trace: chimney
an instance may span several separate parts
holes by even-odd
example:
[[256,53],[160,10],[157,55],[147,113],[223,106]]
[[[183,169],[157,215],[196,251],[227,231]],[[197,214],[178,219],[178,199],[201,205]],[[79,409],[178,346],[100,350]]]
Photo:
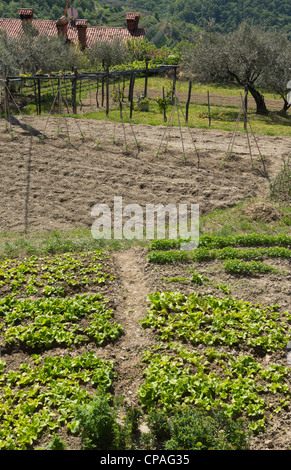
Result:
[[67,18],[64,16],[63,16],[56,22],[56,26],[58,31],[58,35],[67,38],[67,31],[69,22]]
[[127,27],[129,31],[133,31],[133,30],[138,28],[139,21],[140,17],[140,13],[127,13],[126,17]]
[[25,20],[32,21],[33,15],[33,10],[29,8],[22,8],[20,9],[19,10],[19,16],[21,20]]
[[88,21],[85,19],[78,19],[75,21],[75,25],[77,29],[78,33],[78,39],[82,49],[85,49],[87,46],[87,31]]

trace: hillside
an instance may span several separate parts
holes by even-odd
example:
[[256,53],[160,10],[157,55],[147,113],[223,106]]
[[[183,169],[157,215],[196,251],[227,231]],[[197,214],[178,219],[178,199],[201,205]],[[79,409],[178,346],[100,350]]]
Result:
[[[91,0],[75,0],[71,3],[78,10],[79,18],[87,18],[90,25],[125,26],[125,12],[131,10],[138,10],[142,13],[141,26],[147,29],[148,38],[159,46],[166,45],[171,46],[182,40],[191,39],[196,31],[202,28],[212,27],[224,33],[235,29],[242,21],[246,20],[264,25],[268,28],[283,32],[291,36],[291,24],[290,5],[288,0],[274,0],[270,1],[264,0],[239,0],[235,2],[228,0],[182,0],[159,0],[155,2],[151,0],[137,0],[133,2],[129,0],[101,0],[97,1]],[[25,6],[22,1],[2,0],[0,4],[0,17],[17,17],[19,7],[33,7],[35,13],[35,17],[41,19],[52,19],[60,17],[64,10],[65,0],[29,0]]]

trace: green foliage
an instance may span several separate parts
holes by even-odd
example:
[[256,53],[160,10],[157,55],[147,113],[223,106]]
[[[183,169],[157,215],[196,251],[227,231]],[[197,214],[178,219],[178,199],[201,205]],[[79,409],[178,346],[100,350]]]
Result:
[[107,398],[97,397],[88,404],[83,406],[79,406],[76,410],[76,414],[77,428],[80,429],[84,450],[93,449],[109,449],[113,446],[114,436],[114,431],[116,424],[116,415],[108,402]]
[[[264,97],[257,87],[270,87],[274,92],[279,90],[282,97],[286,94],[288,68],[287,63],[291,60],[290,43],[283,34],[243,22],[234,31],[227,34],[208,32],[201,36],[196,47],[185,49],[184,64],[184,70],[190,77],[194,75],[196,81],[204,83],[237,83],[243,87],[247,86],[249,91],[256,103],[256,114],[268,114]],[[275,88],[278,75],[282,74],[284,70],[285,82]],[[270,80],[270,76],[274,76],[274,80]]]
[[[77,295],[72,298],[63,299],[53,298],[35,300],[25,299],[16,299],[12,296],[4,298],[0,300],[0,318],[2,318],[2,327],[5,341],[10,344],[18,342],[23,345],[30,348],[50,348],[56,344],[65,346],[69,346],[73,344],[85,344],[93,340],[96,344],[101,345],[107,340],[114,341],[124,329],[118,324],[111,321],[112,311],[107,309],[103,302],[103,297],[100,293],[94,295]],[[87,326],[81,326],[81,319],[86,319]]]
[[[106,254],[100,251],[77,253],[66,253],[61,255],[37,257],[33,256],[19,260],[9,259],[0,262],[0,286],[6,294],[10,293],[29,296],[34,295],[49,297],[53,296],[58,297],[64,297],[73,289],[76,294],[79,291],[90,284],[97,285],[103,285],[114,277],[104,269],[104,264],[106,260]],[[51,246],[46,246],[45,250],[51,251]]]
[[43,35],[36,35],[29,31],[21,40],[9,38],[5,32],[1,31],[0,34],[0,76],[13,75],[43,73],[48,73],[69,70],[74,66],[82,66],[83,62],[83,57],[77,47],[65,44],[63,38]]
[[228,260],[224,263],[225,271],[228,273],[238,275],[246,275],[250,276],[255,275],[258,273],[278,273],[278,269],[274,267],[264,263],[257,261],[244,262],[240,260],[234,259],[232,260]]
[[[181,250],[177,251],[150,251],[147,256],[148,262],[159,264],[164,264],[185,263],[206,261],[226,259],[230,261],[224,264],[229,273],[232,265],[235,273],[235,266],[241,266],[241,272],[247,273],[247,269],[243,271],[243,266],[247,264],[237,260],[246,259],[244,260],[262,259],[263,257],[280,258],[284,258],[289,259],[291,256],[291,250],[287,248],[281,247],[238,249],[230,247],[226,247],[221,249],[215,249],[211,250],[203,247],[188,251]],[[249,273],[257,271],[258,272],[279,272],[274,269],[276,268],[263,269],[263,264],[259,262],[253,261],[247,265],[250,265]]]
[[208,281],[208,278],[197,273],[193,273],[193,274],[191,278],[191,282],[195,283],[193,284],[201,285],[206,281]]
[[[200,28],[212,28],[225,32],[235,29],[242,20],[249,20],[257,24],[259,18],[261,22],[269,28],[279,28],[290,35],[290,6],[288,0],[281,0],[279,7],[277,1],[257,0],[252,2],[240,0],[233,2],[229,0],[206,0],[202,2],[198,0],[186,0],[182,2],[177,0],[153,2],[152,0],[137,0],[134,5],[136,10],[142,11],[141,23],[146,26],[149,39],[155,39],[161,29],[162,39],[167,37],[170,43],[175,43],[182,37],[188,38],[191,33]],[[74,7],[79,11],[79,18],[87,18],[90,25],[107,26],[125,26],[125,13],[133,8],[129,2],[112,2],[108,4],[99,1],[87,0],[75,0]],[[44,19],[56,20],[63,14],[64,2],[60,0],[52,2],[38,2],[31,0],[29,7],[33,8],[37,18]],[[19,1],[3,0],[0,6],[0,16],[4,17],[17,18],[19,8],[23,8],[23,3]],[[168,21],[165,26],[165,19]]]
[[52,441],[49,446],[50,450],[66,450],[66,445],[59,436],[55,434],[53,437]]
[[203,344],[208,346],[217,345],[224,345],[241,348],[248,348],[261,354],[273,351],[282,350],[288,342],[289,329],[287,318],[286,323],[278,322],[281,315],[272,307],[268,308],[227,297],[220,299],[207,295],[199,295],[193,292],[189,296],[176,292],[158,292],[148,295],[149,305],[148,313],[141,321],[142,327],[155,329],[162,341],[182,340],[193,345]]
[[[207,412],[218,408],[222,410],[228,418],[235,419],[242,417],[247,419],[249,431],[257,433],[264,430],[271,413],[278,413],[288,406],[290,401],[290,394],[288,384],[288,377],[289,369],[281,365],[271,364],[264,367],[253,356],[244,354],[236,357],[232,352],[228,353],[222,352],[215,348],[209,347],[202,352],[190,351],[184,347],[169,343],[164,346],[153,348],[163,351],[154,353],[153,349],[146,352],[143,359],[147,366],[144,372],[145,381],[141,386],[138,393],[141,404],[149,412],[154,411],[159,407],[170,416],[172,411],[178,406],[192,406]],[[160,430],[157,436],[161,439],[166,438],[170,428],[164,416],[160,419],[161,423],[157,426]]]
[[[112,363],[101,359],[92,353],[87,352],[82,355],[71,357],[67,355],[63,357],[58,356],[46,357],[42,359],[40,355],[31,355],[32,362],[21,364],[18,371],[9,370],[5,373],[5,368],[0,377],[0,385],[1,389],[0,408],[1,421],[0,430],[0,449],[24,450],[28,449],[45,433],[54,435],[56,431],[66,425],[73,430],[72,422],[75,416],[75,407],[90,402],[92,398],[89,392],[84,389],[84,384],[89,384],[103,393],[107,391],[111,385],[114,374]],[[55,440],[54,446],[58,445]]]
[[[291,236],[285,235],[279,235],[273,236],[256,233],[251,234],[221,237],[208,235],[200,236],[199,241],[199,247],[216,248],[220,248],[232,246],[247,246],[280,245],[291,246]],[[171,240],[156,240],[150,243],[148,247],[149,251],[156,250],[167,250],[175,248],[180,248],[181,243],[190,241],[188,239],[175,239]]]
[[104,67],[108,66],[108,67],[130,62],[130,58],[128,50],[125,44],[119,39],[115,38],[112,42],[104,41],[98,41],[93,44],[91,48],[86,51],[87,56],[89,61],[89,66],[90,66],[96,69],[101,69]]
[[160,446],[167,450],[244,450],[248,448],[248,439],[247,434],[244,428],[245,424],[242,420],[233,420],[226,416],[222,410],[218,409],[207,412],[188,406],[174,408],[170,413],[162,410],[152,411],[149,416],[147,422],[153,435]]
[[[78,406],[75,411],[75,418],[73,424],[74,432],[81,435],[82,441],[83,449],[106,450],[104,449],[123,450],[135,448],[135,442],[140,418],[142,414],[139,409],[132,407],[125,406],[125,410],[120,405],[117,401],[112,406],[109,395],[95,397],[87,404],[83,406]],[[118,412],[125,411],[125,415],[119,423],[118,419]]]

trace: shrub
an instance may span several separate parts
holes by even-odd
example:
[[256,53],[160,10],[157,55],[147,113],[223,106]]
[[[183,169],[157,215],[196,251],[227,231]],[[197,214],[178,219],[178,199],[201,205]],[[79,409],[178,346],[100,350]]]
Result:
[[248,448],[248,437],[242,420],[233,420],[226,416],[222,410],[215,409],[211,412],[195,409],[192,407],[189,406],[185,407],[177,407],[170,415],[164,411],[159,410],[151,412],[147,421],[154,438],[156,442],[160,442],[165,450],[176,450],[180,449],[187,450],[244,450]]
[[114,439],[116,423],[116,414],[104,396],[94,398],[91,403],[84,406],[81,406],[76,409],[76,418],[78,422],[78,427],[81,432],[83,447],[84,450],[93,449],[99,449],[99,450],[112,448]]
[[66,445],[65,444],[62,440],[58,435],[54,435],[52,441],[49,446],[50,450],[64,450],[66,449]]

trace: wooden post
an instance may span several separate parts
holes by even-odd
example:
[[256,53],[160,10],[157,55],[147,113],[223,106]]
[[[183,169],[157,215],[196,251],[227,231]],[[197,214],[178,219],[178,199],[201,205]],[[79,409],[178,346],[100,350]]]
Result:
[[163,108],[164,120],[165,123],[167,121],[166,110],[165,95],[164,86],[163,88],[163,100],[164,104]]
[[34,94],[35,104],[37,115],[39,114],[39,107],[38,103],[37,94],[36,80],[33,81],[34,90]]
[[124,98],[125,84],[125,75],[123,75],[123,79],[122,94],[122,102],[124,102]]
[[177,68],[175,65],[174,70],[173,85],[173,97],[175,94],[176,90],[176,86],[177,72]]
[[10,125],[10,130],[11,128],[11,120],[10,113],[9,98],[9,94],[8,90],[9,85],[9,81],[6,77],[5,86],[5,105],[7,117],[8,121]]
[[191,98],[191,94],[192,84],[191,79],[189,82],[188,97],[186,105],[186,122],[188,122],[189,107]]
[[58,114],[61,114],[61,94],[60,83],[60,79],[58,79],[58,96],[57,94],[58,98]]
[[106,116],[110,115],[109,114],[109,67],[107,64],[106,73]]
[[244,129],[247,130],[247,117],[248,101],[248,87],[246,84],[245,88],[245,92],[244,107]]
[[104,77],[102,74],[101,85],[101,107],[104,107]]
[[211,118],[210,103],[210,96],[209,91],[207,91],[207,95],[208,107],[208,112],[209,122],[209,126],[211,126]]
[[144,92],[144,96],[147,97],[147,93],[148,79],[148,59],[146,59],[146,63],[145,78]]
[[40,116],[41,113],[41,92],[40,79],[37,80],[38,88],[38,110]]
[[74,72],[75,76],[74,77],[72,80],[72,106],[73,114],[76,114],[77,112],[76,93],[77,95],[77,78],[78,72],[77,74],[77,70],[75,67]]
[[129,103],[131,100],[131,93],[132,87],[133,77],[133,73],[132,74],[131,72],[129,85],[128,98]]
[[132,77],[131,91],[130,96],[130,118],[132,118],[133,108],[133,98],[134,86],[135,78],[135,74],[133,74]]

